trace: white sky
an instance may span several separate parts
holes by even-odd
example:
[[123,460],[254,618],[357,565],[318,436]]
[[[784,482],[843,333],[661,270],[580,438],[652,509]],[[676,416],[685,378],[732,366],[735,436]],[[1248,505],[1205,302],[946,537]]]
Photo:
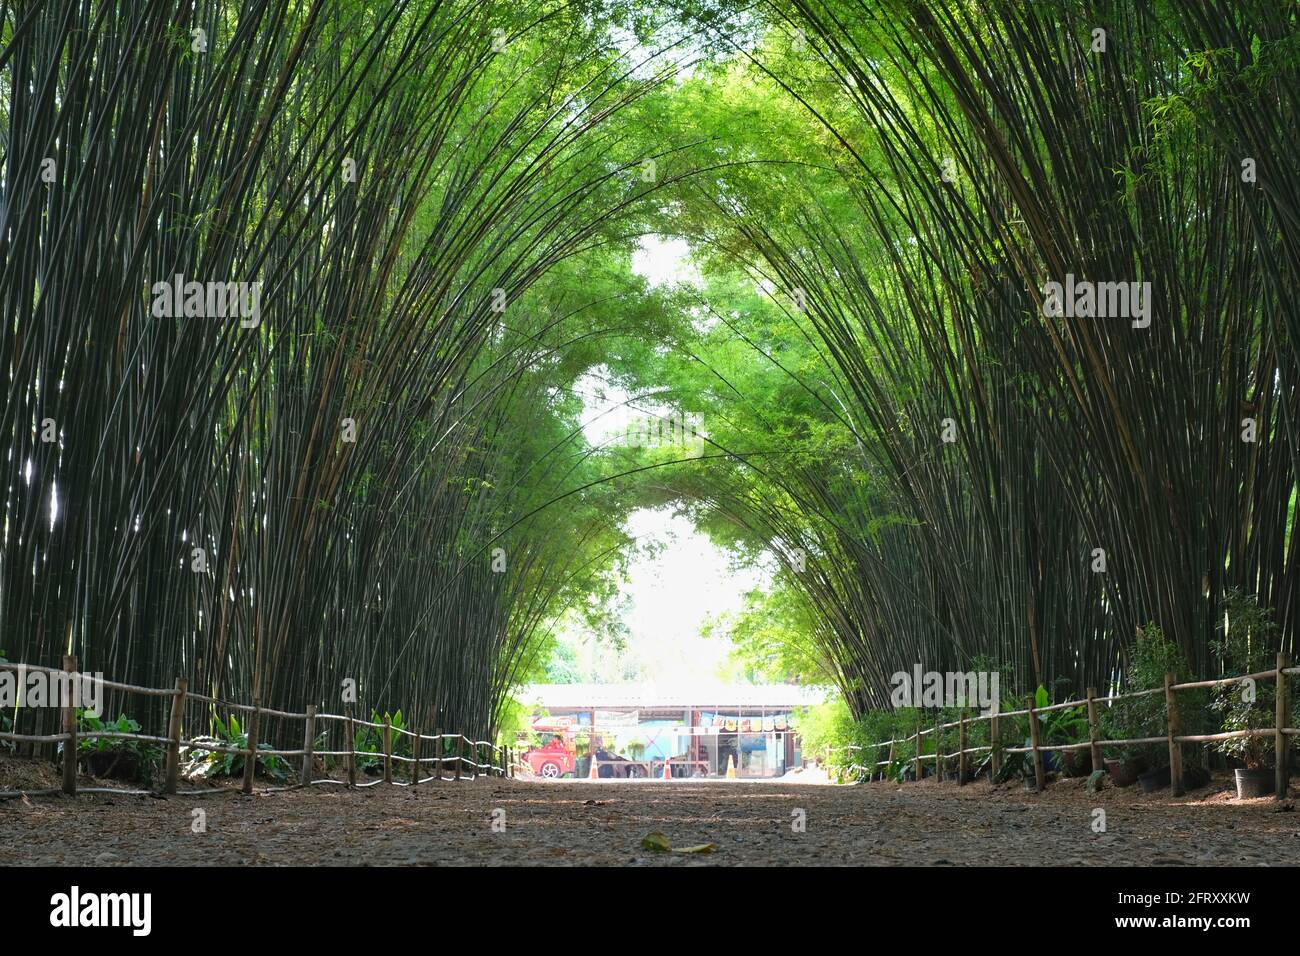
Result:
[[[629,516],[627,529],[640,543],[655,542],[663,544],[655,555],[638,554],[632,560],[624,593],[630,600],[623,619],[630,631],[626,654],[640,658],[648,678],[670,690],[674,684],[714,677],[732,649],[726,638],[705,639],[699,632],[710,617],[742,608],[744,593],[771,580],[768,571],[752,569],[731,570],[729,556],[696,530],[688,519],[673,516],[670,508],[638,510]],[[582,378],[577,385],[586,402],[585,429],[589,441],[596,445],[623,431],[631,418],[641,413],[616,406],[630,396],[624,391],[601,380],[599,372]],[[633,257],[633,270],[653,285],[677,282],[698,282],[699,275],[687,261],[690,249],[686,240],[645,236]],[[665,410],[642,401],[637,406]]]
[[633,252],[632,268],[635,273],[644,277],[653,286],[675,283],[699,283],[700,277],[697,271],[687,260],[691,248],[685,239],[648,235],[640,238],[639,248]]
[[674,517],[669,509],[643,509],[630,515],[627,527],[640,540],[654,540],[665,545],[656,555],[638,555],[631,563],[624,593],[632,600],[624,620],[630,631],[627,653],[636,655],[642,661],[648,678],[670,691],[675,683],[689,683],[714,677],[732,649],[726,638],[703,638],[699,630],[712,615],[741,609],[745,592],[766,582],[766,573],[752,569],[731,570],[727,553],[716,547],[685,518]]

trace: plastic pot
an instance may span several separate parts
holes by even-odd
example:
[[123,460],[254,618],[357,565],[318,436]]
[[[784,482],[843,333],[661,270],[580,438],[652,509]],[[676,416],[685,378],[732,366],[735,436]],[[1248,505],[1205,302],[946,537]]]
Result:
[[1140,758],[1125,760],[1106,758],[1104,761],[1106,770],[1111,779],[1112,784],[1117,787],[1128,787],[1137,782],[1138,776],[1144,769],[1145,761]]
[[1275,771],[1271,769],[1240,769],[1235,769],[1235,776],[1238,798],[1245,799],[1264,797],[1273,795],[1275,787]]

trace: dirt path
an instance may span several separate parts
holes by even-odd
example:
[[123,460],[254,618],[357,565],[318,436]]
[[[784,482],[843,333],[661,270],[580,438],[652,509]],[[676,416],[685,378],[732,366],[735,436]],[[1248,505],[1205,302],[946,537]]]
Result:
[[[558,865],[1045,864],[1142,865],[1300,864],[1300,813],[1279,811],[1272,799],[1239,803],[1226,792],[1226,779],[1183,799],[1129,789],[1087,794],[1078,780],[1055,783],[1046,795],[1034,795],[1020,786],[895,784],[842,787],[740,782],[537,782],[483,780],[405,788],[380,786],[353,792],[334,786],[245,797],[231,792],[202,798],[102,795],[0,801],[0,866],[31,864],[104,865],[134,864],[491,865]],[[718,852],[698,857],[641,850],[640,839],[651,830],[661,830],[675,846],[713,842]],[[195,808],[206,811],[206,833],[192,833]],[[1093,832],[1094,807],[1106,810],[1106,832]],[[504,811],[504,832],[493,832],[493,811]],[[806,813],[806,832],[793,832],[799,809]]]

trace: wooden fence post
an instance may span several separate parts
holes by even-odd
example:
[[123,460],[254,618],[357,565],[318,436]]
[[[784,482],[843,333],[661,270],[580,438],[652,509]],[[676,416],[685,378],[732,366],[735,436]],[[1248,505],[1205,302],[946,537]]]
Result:
[[179,676],[176,680],[168,729],[169,742],[167,748],[165,764],[165,776],[164,793],[172,794],[176,793],[179,776],[179,750],[185,701],[187,690],[187,679]]
[[354,788],[356,784],[356,771],[355,728],[352,707],[350,703],[345,710],[346,719],[345,724],[346,742],[346,762],[348,786]]
[[1288,679],[1285,669],[1290,665],[1287,653],[1279,652],[1277,656],[1276,692],[1275,697],[1275,799],[1284,800],[1287,795],[1289,776],[1289,741],[1285,732],[1290,723],[1290,705]]
[[63,659],[63,669],[65,673],[65,692],[62,710],[63,732],[69,736],[64,745],[63,774],[62,792],[71,795],[76,795],[78,754],[76,711],[75,702],[78,695],[77,658],[73,655],[66,655]]
[[1100,746],[1099,723],[1096,704],[1096,687],[1087,687],[1087,716],[1089,729],[1090,755],[1093,772],[1103,769],[1102,751]]
[[935,754],[935,761],[936,783],[942,782],[943,778],[943,766],[942,741],[940,727],[941,723],[940,719],[936,716],[936,724],[933,732],[934,736],[936,753]]
[[310,785],[313,778],[314,734],[317,709],[316,705],[308,705],[306,713],[303,748],[304,752],[301,777],[301,783],[305,786]]
[[441,782],[443,778],[442,770],[443,748],[443,729],[440,727],[435,727],[434,746],[434,757],[437,759],[435,765],[437,778]]
[[256,767],[260,727],[260,708],[258,695],[254,695],[252,699],[253,711],[248,723],[247,734],[247,741],[248,753],[245,758],[242,786],[242,792],[247,795],[252,793]]
[[1034,767],[1036,790],[1042,792],[1045,788],[1045,772],[1042,754],[1040,747],[1040,732],[1037,715],[1034,709],[1034,698],[1032,694],[1028,698],[1028,712],[1032,754]]
[[455,753],[456,767],[454,779],[458,782],[462,779],[462,757],[464,741],[463,736],[458,734],[456,737]]
[[1173,688],[1176,678],[1174,674],[1166,672],[1164,682],[1167,712],[1169,758],[1172,796],[1179,797],[1184,794],[1182,775],[1181,744],[1175,740],[1180,731],[1180,724],[1176,698],[1176,693]]
[[[892,738],[889,743],[889,750],[887,758],[888,764],[885,771],[880,772],[881,780],[885,779],[894,762],[896,741]],[[877,771],[879,772],[879,768],[877,767]]]
[[964,786],[966,782],[967,772],[967,757],[966,753],[967,739],[967,732],[964,711],[959,716],[959,747],[958,770],[958,782],[959,786]]
[[418,721],[415,726],[415,735],[412,739],[412,754],[413,760],[412,765],[410,782],[412,786],[418,786],[420,779],[421,734]]
[[391,718],[385,715],[383,731],[384,761],[383,780],[385,784],[392,784],[392,735]]
[[[991,770],[992,780],[996,781],[1001,769],[1001,752],[999,718],[997,710],[994,711],[990,719]],[[999,706],[995,700],[994,707]]]
[[921,759],[921,728],[918,722],[915,739],[915,775],[917,783],[921,781],[923,771]]

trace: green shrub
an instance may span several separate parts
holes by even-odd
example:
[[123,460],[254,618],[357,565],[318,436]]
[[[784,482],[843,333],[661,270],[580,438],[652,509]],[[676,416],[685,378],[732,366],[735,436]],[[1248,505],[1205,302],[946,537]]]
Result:
[[[240,725],[234,714],[224,723],[219,716],[213,718],[214,735],[194,738],[195,745],[189,749],[183,774],[188,777],[243,777],[246,757],[242,754],[203,749],[202,744],[206,743],[243,749],[248,748],[248,734]],[[255,770],[270,778],[284,781],[288,776],[288,763],[277,755],[259,753]],[[263,741],[258,744],[258,751],[273,749],[270,743]]]
[[[353,749],[358,752],[356,763],[358,769],[366,773],[377,773],[383,767],[383,729],[363,725],[356,728]],[[394,730],[392,737],[392,755],[410,758],[412,754],[412,738],[396,731],[408,729],[400,709],[390,715],[387,711],[382,715],[373,710],[369,719],[373,723],[390,722]]]
[[[1176,644],[1166,639],[1160,627],[1152,622],[1141,628],[1129,653],[1128,667],[1121,688],[1124,693],[1163,687],[1166,672],[1173,673],[1177,682],[1190,681],[1192,676],[1185,657]],[[1107,739],[1128,739],[1165,736],[1168,730],[1166,701],[1163,692],[1114,702],[1102,712],[1100,721],[1103,737]],[[1207,693],[1203,690],[1179,692],[1178,702],[1182,734],[1201,734],[1207,725]],[[1165,742],[1116,747],[1122,759],[1146,758],[1153,765],[1162,766],[1168,762],[1168,748]]]
[[141,783],[147,786],[152,784],[162,763],[162,750],[148,742],[119,737],[85,737],[80,735],[95,732],[139,733],[142,725],[123,714],[116,721],[106,722],[79,709],[76,714],[78,734],[77,753],[79,761],[84,762],[92,775]]
[[[1218,629],[1218,638],[1210,644],[1225,676],[1253,674],[1274,669],[1280,644],[1278,628],[1267,609],[1258,607],[1256,597],[1234,590],[1227,593],[1224,603],[1224,618]],[[1246,684],[1238,682],[1214,688],[1211,707],[1221,718],[1223,731],[1273,729],[1275,721],[1276,684],[1272,681],[1259,681]],[[1215,742],[1214,746],[1218,751],[1241,762],[1247,769],[1262,769],[1274,766],[1274,739],[1271,735],[1238,738]],[[1300,700],[1298,694],[1292,703],[1293,712]]]

